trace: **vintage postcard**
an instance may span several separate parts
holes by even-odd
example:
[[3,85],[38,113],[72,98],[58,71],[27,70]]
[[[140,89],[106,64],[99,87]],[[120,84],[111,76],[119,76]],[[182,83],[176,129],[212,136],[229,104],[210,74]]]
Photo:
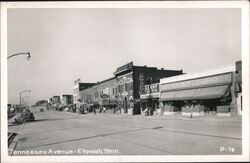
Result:
[[1,157],[3,162],[154,162],[233,161],[249,161],[249,3],[245,1],[181,1],[118,1],[92,2],[1,2]]

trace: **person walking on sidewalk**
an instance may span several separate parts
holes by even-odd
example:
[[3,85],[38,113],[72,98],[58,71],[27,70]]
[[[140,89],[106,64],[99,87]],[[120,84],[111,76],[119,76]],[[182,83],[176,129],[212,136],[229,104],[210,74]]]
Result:
[[106,111],[106,107],[104,105],[103,107],[103,113],[107,112]]

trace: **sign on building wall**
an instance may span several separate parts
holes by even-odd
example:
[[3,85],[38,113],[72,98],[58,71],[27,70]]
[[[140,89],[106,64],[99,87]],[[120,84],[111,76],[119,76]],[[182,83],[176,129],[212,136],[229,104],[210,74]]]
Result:
[[122,84],[133,82],[132,74],[131,74],[118,78],[118,85],[124,85]]
[[147,94],[151,93],[155,93],[159,92],[159,83],[154,83],[156,84],[146,85],[145,86],[145,93]]
[[162,84],[161,87],[161,91],[166,91],[179,90],[189,88],[193,88],[205,86],[211,85],[226,84],[230,84],[232,81],[232,74],[230,73],[226,73],[228,74],[222,74],[214,76],[207,77],[196,79],[171,83]]
[[144,94],[145,92],[145,88],[144,75],[142,72],[139,76],[140,86],[140,94]]

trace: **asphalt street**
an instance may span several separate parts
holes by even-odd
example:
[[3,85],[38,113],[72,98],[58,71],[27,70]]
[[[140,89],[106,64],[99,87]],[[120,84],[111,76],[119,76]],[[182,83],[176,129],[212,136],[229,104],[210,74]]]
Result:
[[16,132],[18,135],[18,139],[14,147],[10,154],[13,155],[99,155],[224,155],[242,154],[242,137],[241,133],[242,127],[241,120],[222,120],[217,118],[213,120],[206,119],[174,118],[170,118],[167,116],[153,116],[151,117],[139,115],[134,116],[130,115],[96,114],[82,114],[67,112],[46,111],[42,112],[34,111],[35,121],[25,123],[22,125],[9,125],[9,132]]

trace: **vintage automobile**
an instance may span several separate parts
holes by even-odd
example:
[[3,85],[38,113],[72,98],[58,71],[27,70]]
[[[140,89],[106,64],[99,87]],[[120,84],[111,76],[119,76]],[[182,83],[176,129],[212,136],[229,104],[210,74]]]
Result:
[[22,113],[19,113],[15,119],[15,121],[17,124],[21,124],[25,122],[34,121],[35,119],[35,118],[32,112],[27,108],[23,109]]

